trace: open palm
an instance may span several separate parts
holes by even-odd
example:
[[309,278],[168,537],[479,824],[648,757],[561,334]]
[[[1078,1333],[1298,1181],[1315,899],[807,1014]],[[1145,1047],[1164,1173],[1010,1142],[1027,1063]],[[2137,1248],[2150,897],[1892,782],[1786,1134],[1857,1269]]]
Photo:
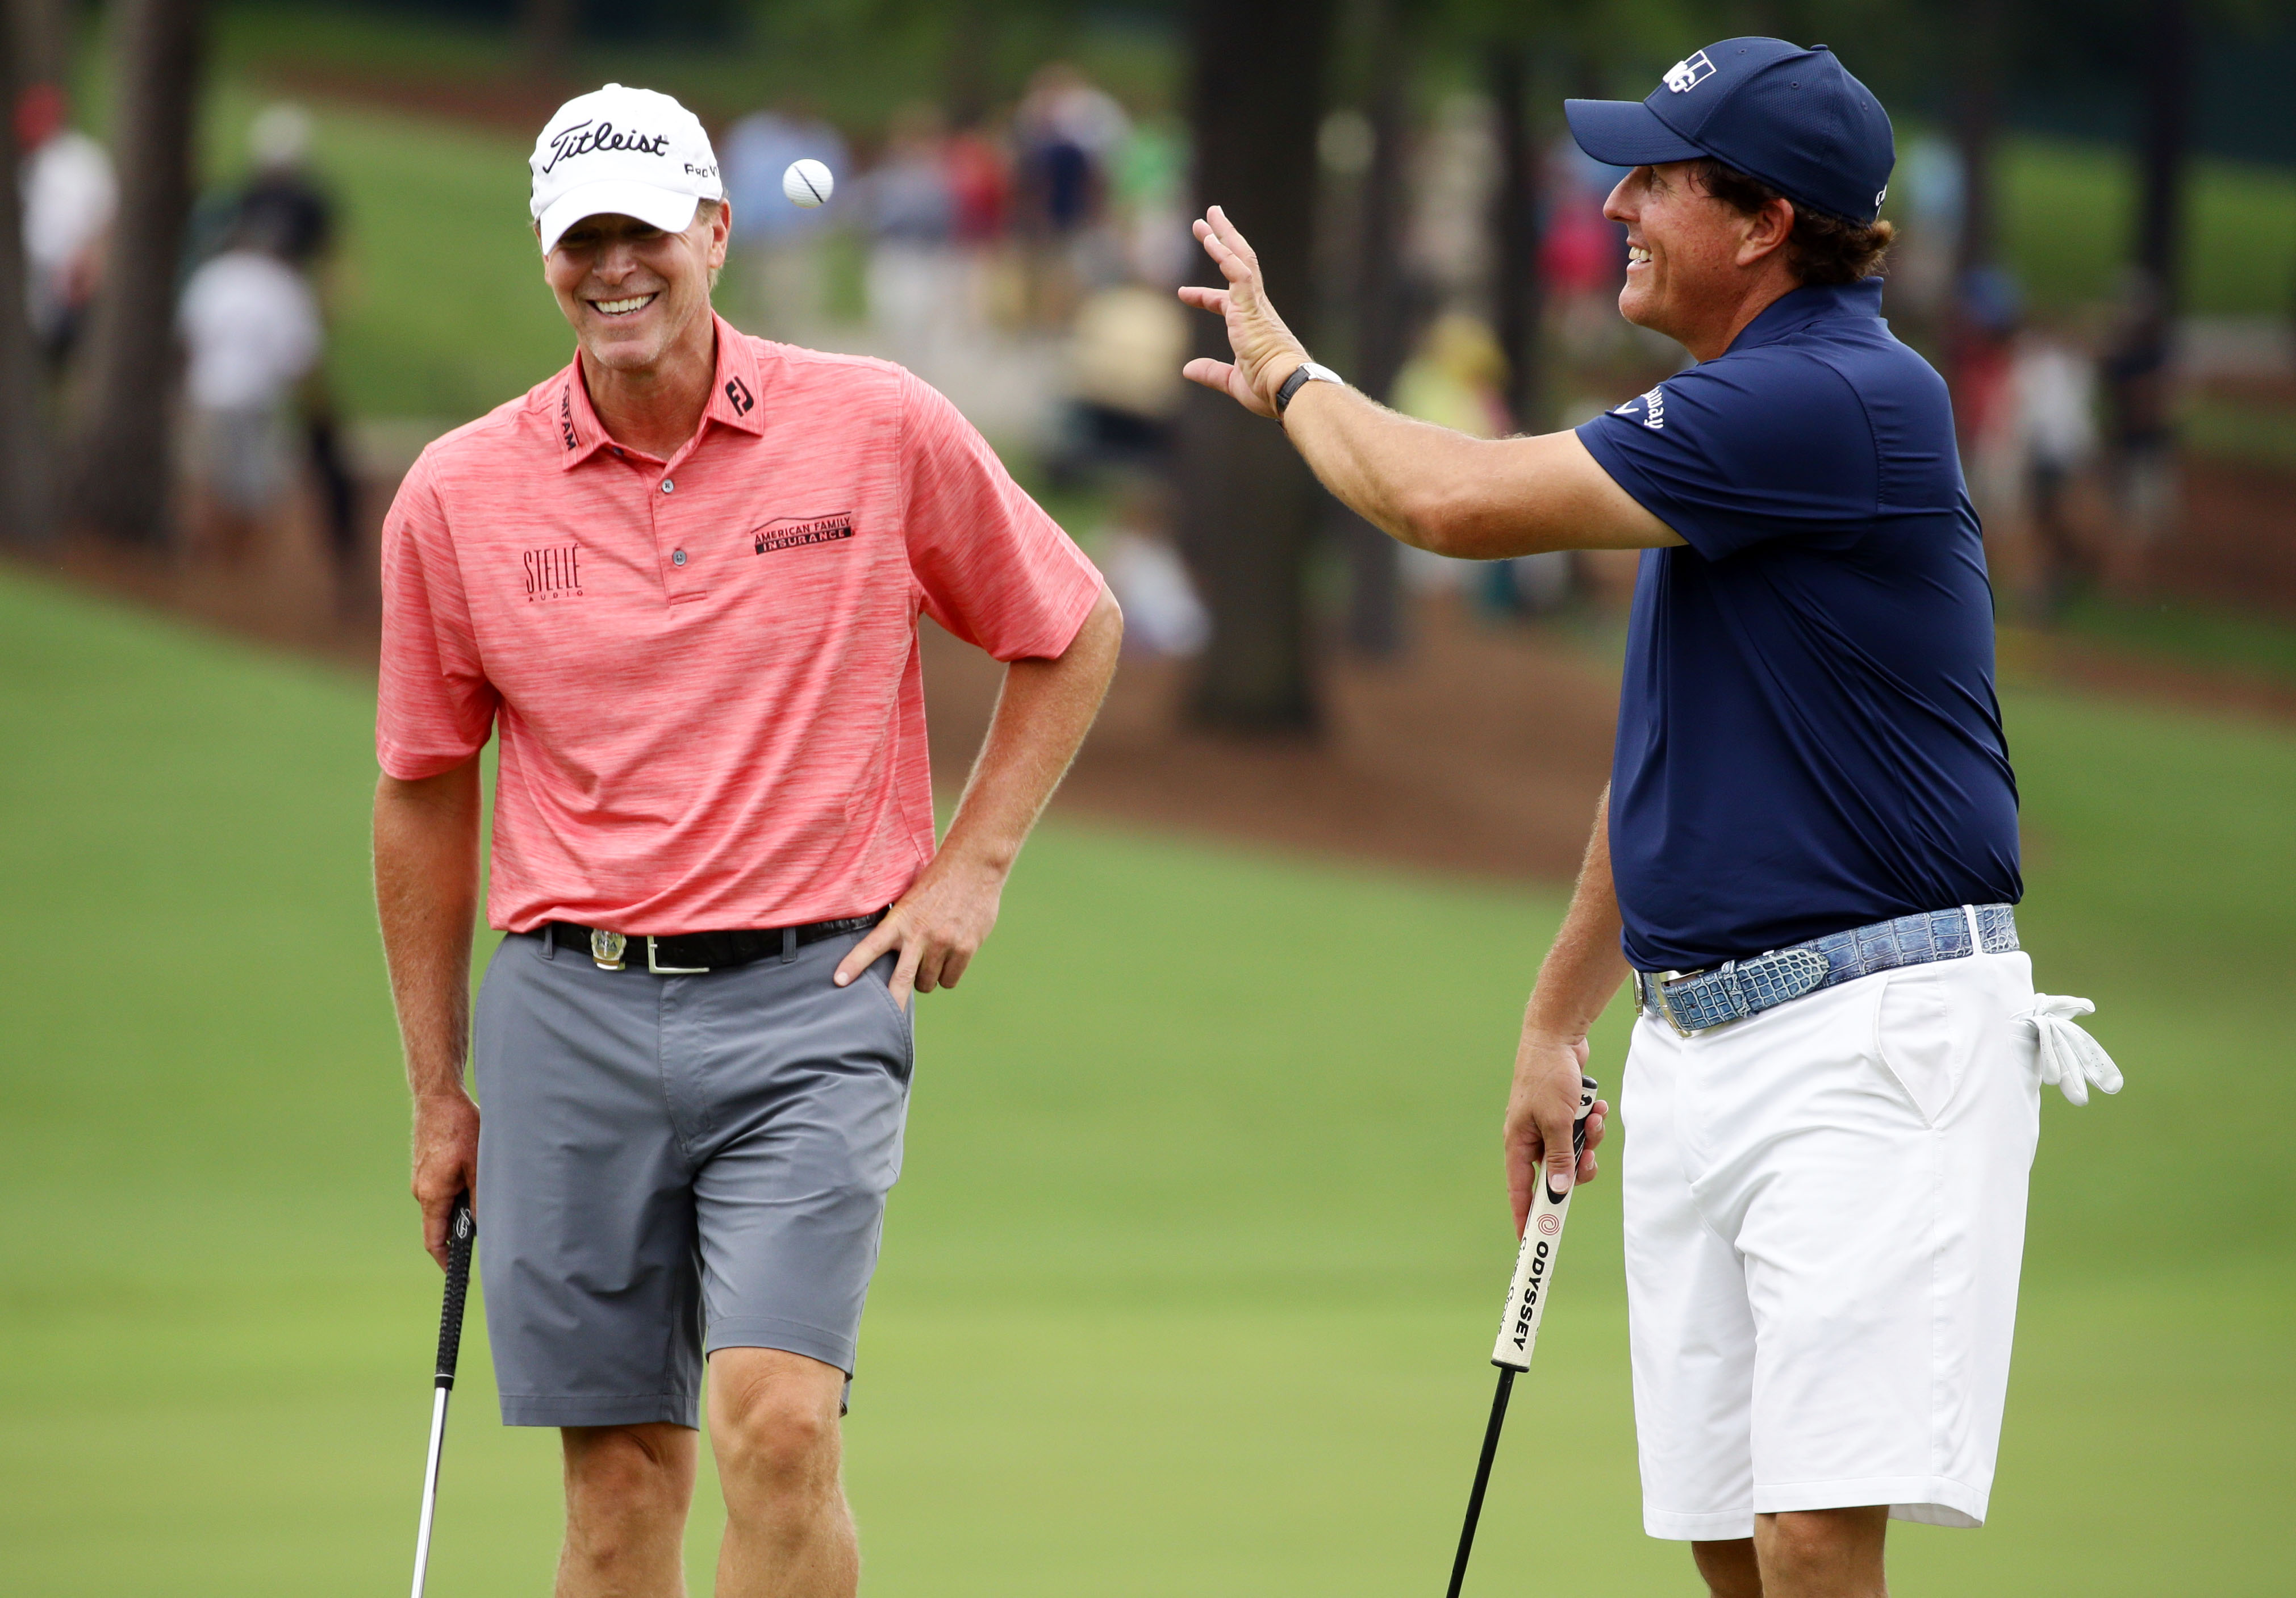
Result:
[[1194,234],[1226,280],[1226,288],[1184,287],[1177,291],[1185,304],[1222,316],[1234,359],[1226,362],[1206,357],[1193,358],[1182,370],[1187,379],[1226,394],[1257,414],[1274,417],[1275,391],[1308,355],[1268,302],[1256,253],[1218,206],[1193,224]]

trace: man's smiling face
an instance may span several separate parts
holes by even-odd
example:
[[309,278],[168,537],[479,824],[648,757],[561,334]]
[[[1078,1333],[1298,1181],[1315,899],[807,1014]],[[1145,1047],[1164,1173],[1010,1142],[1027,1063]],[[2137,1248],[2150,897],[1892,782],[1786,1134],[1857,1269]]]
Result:
[[564,232],[545,258],[545,277],[575,332],[586,361],[601,367],[634,374],[655,369],[697,323],[709,323],[710,279],[726,258],[730,214],[726,205],[704,203],[684,233],[668,233],[626,215],[603,214],[584,218]]
[[1791,205],[1775,201],[1761,216],[1749,217],[1703,191],[1697,179],[1696,162],[1680,161],[1635,168],[1615,186],[1603,214],[1628,230],[1628,265],[1618,307],[1625,320],[1673,337],[1696,353],[1718,338],[1726,345],[1730,326],[1741,305],[1749,276],[1782,245],[1793,223]]

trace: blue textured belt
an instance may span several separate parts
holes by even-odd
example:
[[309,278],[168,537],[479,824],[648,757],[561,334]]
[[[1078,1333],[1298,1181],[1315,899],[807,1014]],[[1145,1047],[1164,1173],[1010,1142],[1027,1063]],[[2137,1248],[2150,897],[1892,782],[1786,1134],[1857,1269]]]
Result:
[[1882,922],[1701,971],[1634,972],[1636,1002],[1643,1014],[1666,1021],[1685,1037],[1741,1019],[1821,989],[1881,971],[1969,955],[1974,952],[2007,953],[2020,949],[2012,905],[1991,904],[1912,914]]

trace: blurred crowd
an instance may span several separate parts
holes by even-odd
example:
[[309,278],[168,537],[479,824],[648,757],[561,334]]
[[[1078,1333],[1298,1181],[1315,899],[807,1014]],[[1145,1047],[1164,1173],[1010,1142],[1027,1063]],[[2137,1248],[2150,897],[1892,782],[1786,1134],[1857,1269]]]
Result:
[[[1164,487],[1193,326],[1171,291],[1202,259],[1189,233],[1187,134],[1168,117],[1136,114],[1073,64],[1041,67],[1013,104],[957,113],[914,103],[865,135],[795,100],[738,117],[718,135],[734,216],[734,250],[720,301],[739,326],[781,340],[888,356],[943,388],[996,438],[1029,447],[1055,485],[1092,488],[1108,508],[1103,555],[1134,617],[1136,646],[1183,653],[1201,644],[1203,619],[1167,531]],[[2030,314],[2006,274],[1963,260],[1961,168],[1951,147],[1924,135],[1910,140],[1893,209],[1903,227],[1888,296],[1892,320],[1939,358],[1954,386],[1967,477],[1987,525],[1998,586],[2014,614],[2046,621],[2084,584],[2133,581],[2165,532],[2177,495],[2166,367],[2141,285],[2132,284],[2119,312],[2080,320]],[[179,277],[184,553],[223,565],[244,561],[298,505],[332,557],[345,605],[366,602],[363,506],[324,372],[339,205],[312,161],[310,116],[281,103],[254,118],[238,178],[201,198]],[[1496,331],[1493,203],[1499,157],[1489,102],[1461,94],[1436,106],[1405,152],[1399,266],[1403,363],[1385,397],[1405,412],[1486,438],[1577,423],[1667,375],[1682,352],[1617,316],[1625,237],[1601,212],[1620,174],[1559,136],[1537,155],[1535,372],[1515,374]],[[111,160],[54,86],[37,86],[16,104],[29,314],[60,406],[70,404],[119,196]],[[1481,566],[1405,554],[1401,578],[1413,589],[1447,591],[1494,618],[1538,615],[1581,596],[1620,604],[1631,585],[1633,559],[1597,552]],[[1336,195],[1366,181],[1374,135],[1365,116],[1342,109],[1321,130],[1324,182]],[[832,204],[800,209],[781,193],[784,169],[806,157],[824,162],[839,179]],[[1324,292],[1323,304],[1298,307],[1324,347],[1357,311]],[[1318,258],[1355,259],[1363,242],[1340,240]]]
[[[266,108],[250,125],[245,176],[201,197],[186,237],[176,321],[182,364],[179,478],[186,497],[184,557],[228,565],[243,564],[282,518],[299,488],[309,486],[343,607],[357,607],[367,594],[357,484],[345,455],[340,427],[324,379],[326,280],[337,238],[337,203],[310,163],[311,119],[300,107],[282,103]],[[111,159],[98,141],[71,125],[68,97],[54,85],[36,85],[21,95],[15,109],[29,314],[58,408],[70,407],[119,198]]]

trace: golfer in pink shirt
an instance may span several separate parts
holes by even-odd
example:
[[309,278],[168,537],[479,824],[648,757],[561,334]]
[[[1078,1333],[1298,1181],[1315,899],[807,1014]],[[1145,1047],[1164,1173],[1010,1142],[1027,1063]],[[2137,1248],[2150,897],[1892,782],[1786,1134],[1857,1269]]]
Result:
[[[955,985],[994,924],[1004,884],[1029,831],[1086,732],[1113,672],[1122,620],[1098,574],[943,397],[897,366],[745,338],[709,308],[730,225],[715,159],[701,124],[669,97],[612,85],[562,107],[536,143],[531,208],[547,282],[578,340],[575,362],[522,397],[434,443],[406,477],[386,522],[375,842],[378,904],[414,1101],[414,1187],[435,1256],[456,1192],[477,1193],[487,1317],[505,1422],[562,1430],[568,1518],[557,1594],[677,1594],[703,1386],[729,1515],[716,1592],[807,1598],[854,1592],[858,1556],[840,1479],[840,1421],[889,1190],[898,1175],[913,1054],[912,993]],[[935,849],[916,627],[920,612],[1009,665],[996,717],[944,841]],[[467,983],[480,870],[480,752],[499,739],[487,920],[502,931],[472,1018]]]

